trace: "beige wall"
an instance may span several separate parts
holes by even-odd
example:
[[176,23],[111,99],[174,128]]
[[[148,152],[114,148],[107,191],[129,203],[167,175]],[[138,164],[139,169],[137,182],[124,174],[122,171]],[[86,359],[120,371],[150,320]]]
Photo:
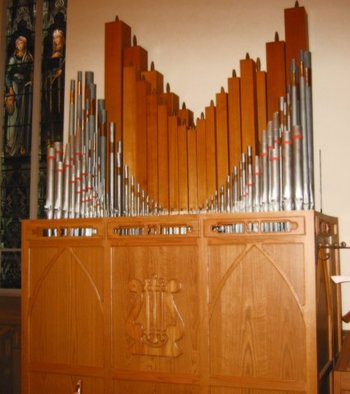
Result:
[[[130,25],[139,42],[148,52],[150,61],[154,61],[156,69],[164,74],[165,80],[187,105],[198,117],[222,86],[226,87],[226,82],[233,69],[239,70],[239,62],[248,52],[253,59],[259,57],[265,70],[265,43],[274,40],[275,31],[279,33],[280,39],[284,39],[283,9],[294,6],[294,1],[288,0],[210,0],[104,0],[87,0],[83,1],[69,0],[67,51],[67,88],[71,78],[75,78],[78,70],[95,72],[95,80],[98,86],[98,98],[103,98],[104,38],[104,23],[114,20],[116,15]],[[310,47],[313,59],[313,97],[315,166],[316,180],[316,209],[328,214],[338,216],[340,221],[340,239],[350,243],[350,150],[350,126],[349,122],[350,106],[350,0],[305,0],[299,2],[308,12]],[[350,283],[343,285],[343,304],[344,313],[350,309]],[[343,274],[350,274],[350,251],[342,253]],[[322,151],[322,208],[320,194],[320,182],[319,151]]]

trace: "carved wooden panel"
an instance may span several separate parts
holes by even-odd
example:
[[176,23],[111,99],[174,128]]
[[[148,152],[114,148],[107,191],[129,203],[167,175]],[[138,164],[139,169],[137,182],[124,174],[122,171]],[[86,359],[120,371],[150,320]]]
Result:
[[293,285],[297,279],[301,279],[300,287],[304,287],[303,279],[299,274],[303,269],[303,258],[297,262],[297,256],[303,256],[303,244],[294,244],[293,253],[289,259],[295,259],[296,276],[289,267],[286,273],[283,269],[283,256],[287,256],[284,243],[272,245],[280,252],[270,256],[262,244],[257,242],[245,244],[212,245],[209,250],[210,303],[209,308],[209,334],[210,342],[211,376],[228,377],[233,381],[247,381],[252,388],[256,384],[262,385],[264,380],[270,379],[275,381],[276,387],[282,388],[287,386],[302,388],[306,378],[306,344],[305,339],[306,325],[303,315],[302,305]]
[[30,342],[29,357],[32,362],[46,362],[62,364],[71,364],[102,367],[104,363],[103,318],[104,311],[103,302],[103,284],[100,266],[103,261],[103,248],[49,248],[44,250],[34,247],[31,251],[29,271],[31,285],[30,290],[31,301],[28,309]]
[[104,251],[101,246],[91,247],[91,243],[66,247],[61,244],[54,244],[50,243],[44,248],[36,245],[29,250],[28,265],[25,265],[25,275],[26,281],[23,287],[29,296],[28,301],[23,310],[28,319],[25,332],[22,336],[22,340],[30,346],[24,346],[24,354],[31,366],[29,374],[23,380],[22,391],[25,386],[28,393],[55,393],[62,392],[73,393],[78,376],[84,375],[87,387],[84,393],[103,392],[106,342],[104,333],[105,327],[105,303],[104,272],[101,268],[104,264]]
[[199,317],[197,250],[196,245],[130,245],[124,246],[117,246],[112,249],[112,362],[115,374],[119,376],[121,372],[130,373],[136,370],[151,374],[155,372],[162,374],[190,374],[194,378],[199,369],[198,338],[197,332]]

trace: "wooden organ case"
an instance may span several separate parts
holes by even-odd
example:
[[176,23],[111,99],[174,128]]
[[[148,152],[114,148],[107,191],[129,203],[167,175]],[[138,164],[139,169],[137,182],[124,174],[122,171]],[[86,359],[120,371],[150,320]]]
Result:
[[[297,6],[285,11],[286,41],[276,40],[266,45],[268,71],[264,72],[249,56],[241,61],[240,78],[234,73],[228,81],[228,93],[223,88],[194,126],[192,111],[179,104],[178,96],[163,87],[163,77],[153,66],[148,70],[147,52],[135,42],[131,46],[131,28],[120,20],[106,24],[106,106],[109,119],[116,124],[116,138],[123,141],[123,160],[140,184],[158,203],[157,214],[134,215],[130,213],[114,217],[66,218],[24,221],[22,225],[22,394],[74,393],[77,383],[82,394],[116,393],[210,393],[215,394],[332,393],[332,366],[341,346],[340,293],[331,283],[330,276],[339,272],[337,219],[308,209],[304,210],[244,212],[206,208],[208,198],[225,183],[229,169],[238,164],[241,153],[249,147],[258,155],[262,128],[278,109],[279,97],[286,95],[287,65],[301,48],[307,49],[307,22],[304,8]],[[272,85],[270,74],[278,75]]]

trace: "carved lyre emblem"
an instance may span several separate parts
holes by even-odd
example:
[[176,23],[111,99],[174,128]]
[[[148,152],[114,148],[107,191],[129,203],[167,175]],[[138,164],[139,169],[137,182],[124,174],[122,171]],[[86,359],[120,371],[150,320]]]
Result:
[[183,353],[177,342],[182,338],[184,330],[184,324],[175,302],[174,298],[174,294],[180,292],[181,286],[176,280],[172,279],[167,282],[163,279],[154,274],[151,278],[146,279],[143,283],[137,279],[131,280],[128,285],[131,294],[130,301],[130,307],[127,322],[127,333],[130,340],[130,349],[132,353],[136,354],[157,356],[176,357]]

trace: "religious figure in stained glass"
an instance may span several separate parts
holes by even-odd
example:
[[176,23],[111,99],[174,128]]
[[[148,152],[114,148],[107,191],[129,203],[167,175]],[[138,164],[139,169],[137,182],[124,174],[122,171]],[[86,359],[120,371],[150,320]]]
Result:
[[46,126],[46,133],[49,143],[56,141],[62,140],[63,136],[64,93],[65,61],[65,22],[61,13],[58,13],[55,17],[54,23],[50,27],[45,44],[45,55],[43,75],[44,76],[43,99],[44,122]]
[[6,83],[5,104],[5,154],[13,156],[17,154],[24,154],[28,153],[30,149],[31,129],[32,107],[32,91],[33,69],[33,57],[28,48],[28,41],[25,36],[19,35],[15,41],[15,49],[9,59],[6,71],[5,79]]

